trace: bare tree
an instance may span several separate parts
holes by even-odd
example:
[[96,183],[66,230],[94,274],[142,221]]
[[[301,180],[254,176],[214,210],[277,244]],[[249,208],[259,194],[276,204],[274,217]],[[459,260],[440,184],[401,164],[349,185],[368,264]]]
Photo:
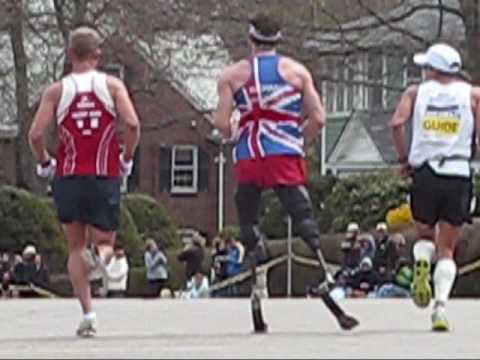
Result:
[[[0,97],[5,117],[0,121],[17,123],[19,132],[17,152],[18,182],[38,191],[38,185],[33,174],[34,161],[27,146],[25,135],[41,92],[45,85],[59,79],[69,68],[64,51],[70,29],[79,24],[89,24],[97,28],[106,40],[105,46],[115,49],[121,42],[140,55],[153,71],[148,84],[135,83],[130,90],[134,93],[149,92],[153,83],[164,81],[183,89],[189,89],[196,79],[212,79],[204,87],[204,93],[185,92],[199,107],[200,112],[213,111],[215,78],[226,62],[248,55],[246,20],[255,12],[263,9],[282,20],[285,37],[280,50],[307,63],[322,84],[324,92],[330,95],[329,87],[345,97],[338,96],[337,103],[354,101],[356,94],[367,93],[369,100],[363,103],[364,108],[372,106],[372,99],[381,99],[386,106],[405,85],[404,76],[412,53],[436,41],[447,41],[461,47],[474,82],[480,81],[480,70],[476,65],[480,60],[479,0],[231,0],[227,1],[213,0],[1,0],[0,41]],[[169,126],[172,122],[190,118],[192,114],[175,114],[152,126]]]

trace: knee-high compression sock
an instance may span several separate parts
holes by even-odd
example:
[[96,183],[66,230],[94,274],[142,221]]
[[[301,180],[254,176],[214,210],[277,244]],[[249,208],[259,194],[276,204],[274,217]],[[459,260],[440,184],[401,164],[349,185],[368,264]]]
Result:
[[436,306],[445,306],[455,281],[457,271],[457,267],[453,259],[449,258],[442,258],[437,262],[433,277],[434,281],[435,301]]
[[428,260],[426,261],[431,262],[434,254],[435,252],[435,246],[433,242],[432,241],[424,240],[418,240],[414,246],[413,251],[415,261],[424,260]]

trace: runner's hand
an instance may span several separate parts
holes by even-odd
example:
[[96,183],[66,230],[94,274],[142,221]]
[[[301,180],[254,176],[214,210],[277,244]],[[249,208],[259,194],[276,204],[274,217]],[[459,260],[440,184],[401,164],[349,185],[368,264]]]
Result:
[[120,155],[120,172],[122,177],[127,177],[131,175],[133,168],[133,159],[127,161],[124,159],[124,155],[122,152]]
[[412,176],[413,172],[413,170],[411,166],[406,162],[400,164],[400,175],[404,178],[408,178]]
[[55,158],[50,158],[48,161],[42,164],[37,164],[36,169],[37,176],[47,179],[52,179],[55,175],[57,163]]

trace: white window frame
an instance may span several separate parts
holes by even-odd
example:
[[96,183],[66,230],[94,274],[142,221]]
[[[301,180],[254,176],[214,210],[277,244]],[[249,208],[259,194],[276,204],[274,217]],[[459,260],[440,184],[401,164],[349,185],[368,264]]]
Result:
[[[331,97],[332,110],[328,114],[329,117],[337,117],[348,116],[354,109],[359,110],[369,109],[369,100],[371,87],[365,83],[371,82],[375,79],[370,79],[368,75],[368,64],[369,54],[359,56],[357,60],[358,64],[358,74],[355,75],[353,81],[360,83],[357,85],[345,85],[343,89],[344,108],[338,110],[337,101],[337,95],[341,85],[337,82],[330,82],[333,90],[328,94],[327,87],[327,81],[322,81],[323,102],[328,109],[327,97]],[[387,102],[388,92],[387,85],[388,57],[382,54],[382,72],[381,76],[382,94],[381,105],[383,109],[387,109]],[[348,67],[340,67],[340,64],[329,70],[338,80],[338,72],[342,68],[344,69],[344,77],[348,83]],[[404,56],[403,81],[403,86],[407,85],[408,77],[407,65],[407,58]],[[353,96],[353,107],[351,110],[348,105],[348,90],[349,92],[352,86]],[[358,95],[355,91],[355,86],[359,86]]]
[[[389,84],[387,83],[388,79],[387,74],[388,76],[388,58],[386,55],[382,55],[383,59],[382,72],[382,87],[383,85],[382,94],[382,107],[385,111],[389,109],[387,102],[388,102],[388,91],[387,87]],[[407,58],[408,57],[404,56],[402,62],[403,67],[402,82],[402,86],[406,88],[408,81],[408,77]]]
[[[199,173],[198,162],[198,146],[188,145],[176,145],[172,147],[171,158],[171,184],[170,188],[171,193],[176,194],[194,194],[198,192],[198,177]],[[175,186],[175,170],[192,170],[193,174],[193,186],[189,187],[185,186]],[[181,151],[190,150],[193,152],[193,165],[175,165],[175,156],[177,150],[183,150]]]

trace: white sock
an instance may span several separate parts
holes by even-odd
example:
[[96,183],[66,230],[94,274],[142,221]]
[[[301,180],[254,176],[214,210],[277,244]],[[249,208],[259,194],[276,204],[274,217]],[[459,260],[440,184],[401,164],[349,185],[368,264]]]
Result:
[[92,311],[86,314],[84,314],[84,319],[87,320],[92,321],[90,320],[95,320],[96,318],[96,313]]
[[433,277],[435,294],[436,305],[440,307],[444,307],[448,299],[454,283],[456,277],[457,267],[455,263],[452,259],[448,258],[442,258],[437,262]]
[[435,253],[435,245],[432,241],[424,240],[418,240],[414,246],[413,251],[415,261],[422,260],[426,260],[430,262],[432,261],[433,256]]

